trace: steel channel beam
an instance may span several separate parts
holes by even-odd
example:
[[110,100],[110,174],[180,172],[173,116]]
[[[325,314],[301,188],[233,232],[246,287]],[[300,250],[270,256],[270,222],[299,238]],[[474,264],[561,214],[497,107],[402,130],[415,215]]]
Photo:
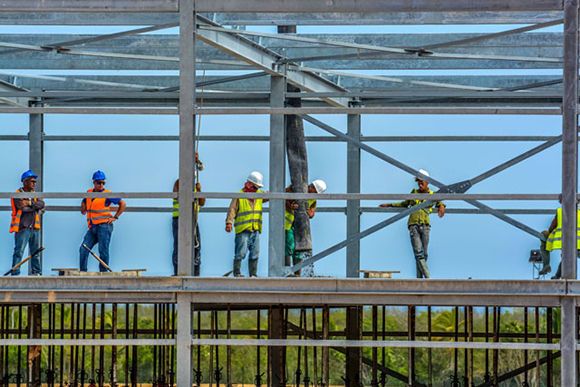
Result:
[[195,118],[194,114],[195,92],[195,40],[196,40],[193,3],[189,0],[180,0],[179,38],[180,48],[180,68],[179,77],[180,81],[179,112],[179,178],[180,182],[178,199],[180,203],[179,214],[178,253],[178,275],[191,275],[194,249],[193,242],[193,234],[194,226],[193,211],[194,169]]
[[[498,209],[496,210],[509,215],[553,215],[556,209]],[[173,207],[159,207],[129,206],[125,212],[144,213],[169,213],[173,211]],[[452,214],[469,215],[489,215],[487,212],[475,209],[446,208],[446,215]],[[397,213],[402,211],[402,209],[396,208],[360,207],[360,213]],[[50,205],[45,207],[48,212],[80,212],[80,206],[66,206]],[[317,213],[346,213],[346,207],[317,207]],[[204,207],[200,209],[201,213],[226,213],[228,207]],[[10,206],[0,206],[0,211],[11,211]],[[269,213],[269,208],[264,208],[263,211]]]
[[[28,135],[29,155],[29,169],[33,170],[38,176],[36,188],[36,191],[41,192],[43,191],[44,170],[44,145],[43,141],[44,129],[44,116],[41,114],[31,114],[29,117],[29,131]],[[40,234],[40,245],[43,246],[44,233],[41,227]],[[43,254],[40,253],[40,266],[42,272],[43,262]],[[28,265],[28,274],[32,275],[32,265]]]
[[[361,153],[360,148],[348,142],[347,147],[347,193],[360,193],[361,189]],[[354,200],[348,200],[346,211],[347,221],[346,231],[347,239],[360,233],[360,201]],[[358,278],[360,267],[360,240],[348,245],[346,249],[346,276]],[[361,115],[347,115],[347,135],[352,138],[360,140],[361,134]]]
[[[427,24],[435,25],[442,24],[535,24],[557,19],[562,17],[562,11],[528,12],[496,12],[492,11],[476,12],[450,12],[383,12],[363,13],[359,12],[347,13],[310,13],[306,14],[292,13],[218,13],[206,15],[207,17],[223,25],[324,25],[404,25]],[[118,25],[122,26],[137,25],[151,25],[177,22],[178,16],[174,13],[131,13],[123,12],[107,13],[94,11],[90,13],[78,12],[0,12],[0,25],[92,25]]]
[[[366,107],[362,108],[332,107],[272,108],[258,107],[236,108],[200,108],[194,109],[193,114],[214,115],[266,115],[270,114],[289,115],[322,114],[320,115],[351,114],[408,115],[412,114],[443,115],[561,115],[561,109],[552,107],[507,107],[503,106],[475,107],[412,107],[390,106],[388,107]],[[88,108],[28,107],[8,107],[0,109],[0,114],[12,114],[19,113],[32,114],[36,113],[53,114],[77,114],[84,115],[88,114],[133,115],[175,115],[179,112],[174,108]]]
[[[278,115],[270,115],[269,182],[270,191],[281,193],[285,191],[286,157],[286,146],[285,117]],[[270,202],[269,225],[268,256],[268,276],[273,277],[282,276],[283,270],[285,263],[285,235],[284,230],[285,208],[285,201],[281,200],[274,200]],[[284,95],[286,88],[286,82],[283,76],[271,76],[271,107],[283,107],[285,99]]]
[[[444,0],[435,2],[428,0],[338,0],[331,3],[300,0],[289,2],[282,0],[273,0],[266,3],[260,0],[233,1],[229,0],[196,0],[196,11],[201,12],[241,12],[306,13],[317,12],[328,13],[351,12],[424,12],[469,11],[477,12],[488,11],[556,11],[562,9],[562,1],[556,0],[536,0],[532,2],[524,2],[517,0]],[[145,12],[178,12],[178,0],[94,0],[79,2],[75,0],[21,0],[17,3],[7,0],[0,2],[0,12],[103,12],[107,13],[124,12],[138,13]]]

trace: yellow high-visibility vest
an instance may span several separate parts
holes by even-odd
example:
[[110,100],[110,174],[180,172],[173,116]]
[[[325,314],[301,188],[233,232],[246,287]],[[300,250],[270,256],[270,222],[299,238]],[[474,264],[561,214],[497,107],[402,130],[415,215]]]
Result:
[[[249,199],[243,198],[238,198],[238,211],[234,221],[234,225],[235,233],[238,234],[244,231],[257,231],[261,233],[262,229],[262,209],[263,199],[254,199],[254,206],[252,207]],[[257,193],[262,193],[262,190],[258,190]],[[243,193],[243,190],[239,191]]]
[[[177,198],[173,198],[173,208],[172,217],[175,218],[179,217],[179,202]],[[199,212],[199,206],[198,201],[196,198],[193,203],[193,209],[195,215]],[[194,188],[194,192],[197,192],[197,189]]]
[[[556,218],[557,216],[557,226],[548,237],[546,244],[546,250],[551,251],[555,250],[562,249],[562,208],[558,208]],[[577,248],[580,249],[580,210],[578,210],[577,215]]]
[[287,210],[285,212],[285,218],[284,229],[287,231],[291,229],[292,228],[295,217],[293,210],[292,212],[291,212]]

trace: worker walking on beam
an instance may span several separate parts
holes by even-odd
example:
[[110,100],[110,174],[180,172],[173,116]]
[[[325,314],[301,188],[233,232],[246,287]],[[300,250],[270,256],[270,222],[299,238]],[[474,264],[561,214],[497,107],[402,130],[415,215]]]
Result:
[[[117,198],[84,198],[81,204],[81,213],[87,217],[88,230],[85,235],[79,251],[80,271],[87,272],[88,257],[89,251],[83,245],[91,249],[97,244],[99,245],[99,254],[101,259],[108,265],[110,260],[109,255],[109,247],[113,229],[113,224],[126,209],[126,204],[124,200]],[[86,192],[112,192],[109,190],[105,189],[106,177],[104,172],[97,170],[92,177],[94,187]],[[118,207],[114,217],[111,212],[111,204],[119,206]],[[100,263],[99,268],[100,272],[106,272],[107,268]]]
[[[235,249],[233,265],[233,275],[236,277],[241,277],[241,262],[249,252],[249,258],[248,265],[250,277],[257,277],[258,261],[260,248],[259,244],[260,234],[262,230],[262,220],[263,202],[268,201],[261,199],[252,199],[241,198],[237,199],[232,199],[227,214],[225,230],[229,233],[234,227],[235,233]],[[241,191],[239,192],[254,193],[262,193],[263,181],[263,175],[259,172],[253,171],[249,175]]]
[[[41,244],[41,238],[40,234],[41,224],[41,215],[45,206],[44,200],[37,198],[25,198],[23,199],[11,198],[11,209],[12,207],[11,222],[9,232],[15,234],[15,244],[13,256],[12,267],[14,267],[21,262],[27,244],[30,254],[34,254],[31,259],[29,272],[31,275],[38,276],[42,274],[42,265],[39,251]],[[33,171],[28,170],[21,175],[22,187],[15,192],[35,192],[35,189],[38,177]],[[13,275],[20,275],[20,269],[16,268],[10,273]]]
[[[554,217],[548,230],[548,235],[545,246],[547,256],[544,256],[544,252],[542,250],[542,255],[544,266],[539,274],[545,274],[549,273],[551,269],[550,264],[550,252],[556,250],[562,250],[562,230],[563,218],[562,216],[563,212],[561,207],[557,209],[555,217]],[[578,254],[580,258],[580,210],[577,211],[577,244]],[[552,279],[561,279],[561,261],[557,270]],[[562,197],[560,194],[559,198],[559,202],[562,203]]]
[[[201,198],[193,200],[193,220],[195,225],[194,238],[193,276],[200,276],[201,258],[201,242],[198,218],[199,209],[205,205],[205,198]],[[178,199],[174,198],[173,201],[172,226],[173,240],[173,248],[172,259],[174,276],[177,276],[178,264],[178,245],[179,203]],[[203,164],[199,159],[197,151],[195,155],[196,170],[199,171],[203,170]],[[175,193],[179,191],[179,179],[177,179],[173,186],[173,192]],[[201,192],[201,184],[197,182],[194,188],[194,192]]]
[[[438,215],[441,219],[445,214],[445,205],[439,201],[427,207],[411,213],[408,220],[408,226],[411,243],[416,262],[416,274],[417,278],[430,278],[430,274],[427,263],[428,255],[428,247],[430,232],[430,214],[434,206],[438,208]],[[410,194],[433,194],[434,192],[429,189],[428,181],[423,179],[430,176],[426,170],[420,169],[418,174],[415,179],[419,187],[412,190]],[[406,200],[401,202],[381,204],[380,207],[400,207],[409,208],[424,202],[424,200]]]
[[[298,208],[298,203],[293,200],[286,200],[285,221],[285,261],[286,266],[296,265],[304,259],[302,252],[295,252],[295,241],[293,224],[295,217],[294,211]],[[321,194],[325,192],[327,188],[326,183],[320,179],[316,179],[308,187],[308,193],[314,193]],[[308,216],[311,220],[315,216],[317,203],[316,199],[309,199],[307,202],[307,210]],[[313,276],[313,268],[311,264],[305,270],[307,276]],[[286,192],[293,192],[291,186],[286,188]],[[301,275],[301,270],[295,272],[296,277]]]

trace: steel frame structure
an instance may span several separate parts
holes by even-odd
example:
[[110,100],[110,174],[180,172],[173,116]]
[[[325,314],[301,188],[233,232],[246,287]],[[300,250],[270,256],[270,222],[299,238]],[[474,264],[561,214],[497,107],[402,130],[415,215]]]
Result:
[[[80,341],[75,345],[176,345],[177,385],[192,386],[192,345],[267,346],[272,364],[280,366],[281,345],[341,346],[346,349],[352,379],[361,365],[360,347],[372,346],[540,349],[561,350],[561,385],[577,386],[578,302],[576,231],[577,220],[579,0],[439,0],[340,0],[336,1],[184,0],[24,0],[0,2],[0,25],[105,25],[144,26],[118,33],[93,36],[0,36],[0,68],[49,70],[70,68],[72,63],[83,69],[179,70],[179,76],[61,76],[0,73],[0,113],[28,114],[30,127],[28,136],[0,135],[0,141],[29,141],[31,168],[43,174],[43,141],[179,141],[179,193],[112,193],[116,198],[180,198],[179,278],[145,278],[114,281],[82,278],[0,278],[2,303],[107,302],[174,303],[177,307],[175,338],[148,342],[131,339]],[[202,193],[206,198],[270,197],[269,276],[280,277],[347,247],[347,277],[358,277],[361,239],[405,217],[420,206],[402,211],[361,208],[361,200],[402,199],[462,200],[476,208],[449,212],[489,214],[541,239],[539,232],[509,216],[513,214],[547,214],[550,210],[495,210],[479,200],[554,200],[558,195],[466,194],[472,186],[562,142],[563,280],[550,282],[514,281],[380,281],[349,279],[270,279],[238,280],[189,278],[192,258],[192,199],[201,195],[194,193],[193,163],[196,115],[221,115],[225,114],[270,115],[270,136],[200,136],[201,141],[270,141],[270,194]],[[356,327],[360,322],[357,310],[362,305],[547,306],[561,308],[561,337],[559,343],[431,343],[420,341],[361,341]],[[538,141],[542,144],[466,181],[445,184],[434,178],[427,179],[440,190],[433,196],[399,194],[361,195],[361,150],[413,175],[418,171],[369,145],[381,141]],[[242,303],[272,307],[279,305],[342,305],[348,307],[347,340],[285,340],[282,333],[270,332],[268,340],[194,339],[191,305]],[[562,116],[562,136],[362,136],[361,116],[367,114],[494,114]],[[332,136],[310,137],[309,141],[339,141],[347,144],[347,185],[345,194],[285,194],[284,115],[297,114]],[[329,212],[347,212],[347,239],[292,268],[283,268],[283,242],[284,198],[348,201],[345,207],[320,208]],[[338,24],[532,24],[498,33],[436,37],[373,35],[354,36],[265,34],[223,27],[259,24],[298,25]],[[42,132],[45,114],[138,114],[179,116],[179,136],[47,136]],[[383,76],[343,71],[347,69],[562,69],[564,76]],[[76,343],[38,338],[13,340],[0,338],[0,345],[72,345]],[[380,211],[395,215],[361,232],[360,213]],[[346,134],[309,115],[346,114]],[[245,70],[243,75],[196,78],[196,70]],[[45,198],[76,198],[94,196],[86,193],[37,193]],[[526,33],[563,23],[564,33]],[[302,97],[303,108],[286,108],[284,103],[287,97]],[[139,35],[178,26],[180,35]],[[286,93],[286,82],[300,88],[301,93]],[[133,211],[169,211],[165,208],[143,207]],[[74,207],[54,206],[50,210],[69,211]],[[0,193],[0,198],[16,197],[15,193]],[[274,308],[271,316],[281,316]]]

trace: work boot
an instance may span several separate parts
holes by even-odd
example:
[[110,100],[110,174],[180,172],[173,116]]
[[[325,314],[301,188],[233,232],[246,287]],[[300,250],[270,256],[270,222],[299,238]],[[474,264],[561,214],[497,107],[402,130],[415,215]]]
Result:
[[243,275],[241,273],[241,260],[234,260],[233,267],[233,276],[236,277],[243,277]]
[[249,260],[248,262],[249,274],[250,277],[257,277],[258,261],[257,259],[253,260]]
[[550,265],[546,265],[540,270],[538,274],[541,275],[545,275],[551,272],[551,267]]

